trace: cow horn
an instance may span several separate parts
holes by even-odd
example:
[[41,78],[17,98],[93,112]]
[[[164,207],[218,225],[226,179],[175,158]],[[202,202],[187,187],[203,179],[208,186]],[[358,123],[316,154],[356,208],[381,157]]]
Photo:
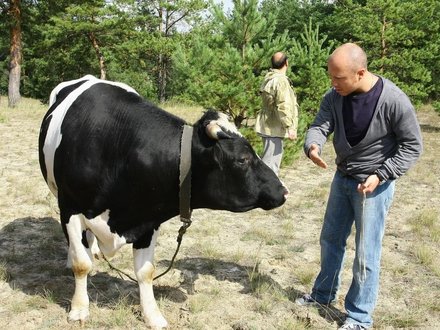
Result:
[[221,139],[230,138],[230,136],[222,130],[220,126],[214,121],[212,122],[210,122],[206,127],[206,134],[211,138],[217,140]]

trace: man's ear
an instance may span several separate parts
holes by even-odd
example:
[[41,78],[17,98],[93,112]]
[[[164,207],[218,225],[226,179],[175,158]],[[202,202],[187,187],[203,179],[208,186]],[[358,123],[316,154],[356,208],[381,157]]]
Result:
[[366,72],[367,72],[365,68],[362,68],[358,70],[357,73],[360,79],[360,80],[366,77]]

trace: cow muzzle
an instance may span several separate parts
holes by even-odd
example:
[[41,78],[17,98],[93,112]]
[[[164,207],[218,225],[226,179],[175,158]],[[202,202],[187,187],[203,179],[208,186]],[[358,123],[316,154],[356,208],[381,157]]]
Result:
[[283,181],[280,180],[282,186],[285,190],[284,195],[285,200],[287,200],[287,198],[290,192],[286,185],[285,185]]

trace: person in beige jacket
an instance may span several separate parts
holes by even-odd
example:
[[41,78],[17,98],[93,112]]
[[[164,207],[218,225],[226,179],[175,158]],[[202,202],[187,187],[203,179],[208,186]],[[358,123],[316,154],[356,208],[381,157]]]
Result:
[[255,128],[256,132],[262,137],[263,143],[263,152],[262,159],[278,176],[283,153],[283,139],[288,138],[293,141],[297,138],[298,116],[298,106],[296,96],[291,86],[290,81],[286,74],[288,66],[288,58],[283,52],[277,52],[271,57],[272,67],[266,75],[260,88],[260,92],[262,99],[262,108],[257,116]]

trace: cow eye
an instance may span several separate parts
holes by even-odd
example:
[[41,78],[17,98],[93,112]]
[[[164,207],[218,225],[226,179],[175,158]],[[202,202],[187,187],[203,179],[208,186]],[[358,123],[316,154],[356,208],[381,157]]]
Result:
[[237,161],[239,165],[246,165],[249,161],[249,157],[244,156],[239,158],[238,157]]

